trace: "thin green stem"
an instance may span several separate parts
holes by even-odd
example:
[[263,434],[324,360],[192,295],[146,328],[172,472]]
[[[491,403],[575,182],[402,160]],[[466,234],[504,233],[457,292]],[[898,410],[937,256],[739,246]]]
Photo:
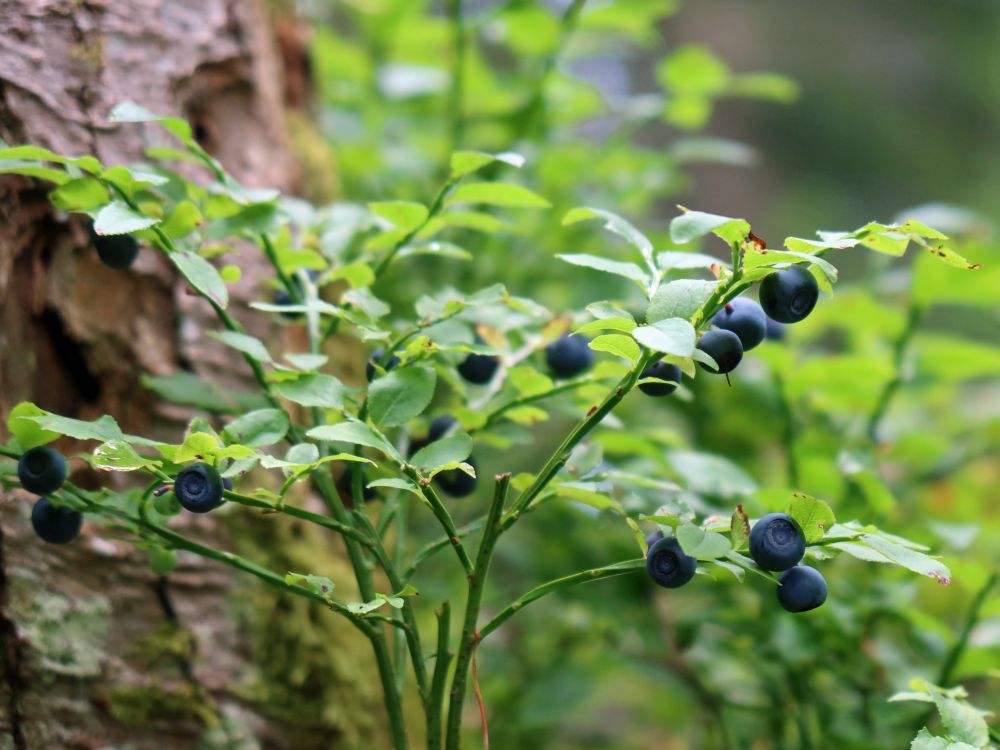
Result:
[[473,565],[463,545],[458,531],[450,514],[428,480],[420,476],[419,472],[413,466],[403,466],[403,472],[419,486],[422,495],[427,501],[436,517],[448,536],[448,541],[454,549],[463,568],[468,575],[473,573]]
[[231,491],[225,490],[222,495],[227,499],[244,506],[258,508],[268,511],[288,515],[323,527],[332,530],[369,548],[373,548],[373,541],[350,525],[345,525],[332,518],[283,503],[279,507],[267,501]]
[[273,244],[267,234],[261,233],[259,236],[265,254],[275,271],[275,272],[289,296],[295,302],[300,302],[302,294],[300,290],[282,268]]
[[468,593],[459,648],[450,696],[446,732],[446,750],[459,750],[460,744],[461,717],[470,665],[480,638],[477,623],[486,579],[495,545],[502,532],[502,516],[511,478],[510,473],[497,475],[494,494],[478,551],[474,568],[468,577]]
[[495,424],[508,411],[533,403],[547,399],[566,392],[570,392],[594,383],[594,378],[582,378],[557,385],[547,391],[540,393],[513,399],[505,403],[488,414],[485,422],[481,427],[468,431],[471,433],[477,430],[487,429]]
[[[424,545],[414,556],[411,562],[404,572],[403,577],[404,582],[408,581],[424,561],[442,549],[452,544],[452,535],[445,535]],[[475,531],[480,529],[486,524],[486,515],[456,529],[455,535],[460,539]]]
[[978,591],[969,608],[961,631],[957,640],[948,653],[939,673],[937,684],[943,687],[948,687],[953,677],[954,671],[958,664],[968,645],[972,631],[978,622],[983,607],[988,596],[1000,578],[1000,574],[994,573]]
[[439,213],[444,204],[444,200],[456,181],[449,178],[442,186],[430,207],[427,215],[422,222],[407,233],[395,243],[389,252],[376,267],[374,271],[376,280],[382,276],[403,247],[404,247],[425,228],[428,223]]
[[911,301],[905,326],[896,340],[893,347],[893,357],[894,375],[885,385],[878,398],[868,421],[866,431],[869,438],[872,442],[877,444],[880,440],[878,434],[880,425],[891,404],[894,397],[903,384],[904,380],[903,366],[909,343],[916,332],[923,317],[923,309]]
[[466,45],[466,33],[463,15],[463,0],[447,0],[447,12],[452,34],[453,52],[451,86],[448,99],[449,135],[449,148],[446,158],[445,170],[448,168],[447,159],[450,153],[460,149],[464,136],[465,123],[464,100]]
[[776,370],[774,376],[775,390],[783,419],[782,440],[786,456],[786,473],[789,486],[794,488],[799,486],[799,469],[795,449],[795,444],[797,437],[797,426],[794,413],[791,407],[783,376]]
[[453,655],[449,648],[451,611],[449,602],[445,601],[435,613],[438,625],[436,659],[431,684],[431,690],[426,710],[427,716],[427,738],[428,750],[439,750],[442,745],[442,719],[444,695],[448,672]]
[[631,573],[646,567],[646,561],[640,558],[593,569],[583,571],[547,582],[532,589],[518,598],[502,610],[484,625],[480,630],[480,640],[484,639],[517,612],[527,605],[561,589],[570,587],[578,584]]

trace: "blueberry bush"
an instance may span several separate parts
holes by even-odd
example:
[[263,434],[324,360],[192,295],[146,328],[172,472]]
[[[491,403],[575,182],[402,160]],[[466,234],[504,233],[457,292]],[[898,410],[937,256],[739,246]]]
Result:
[[[188,123],[125,101],[107,119],[169,134],[172,143],[150,147],[145,163],[122,165],[21,144],[0,149],[1,170],[49,181],[53,206],[88,223],[94,252],[124,274],[139,253],[162,253],[218,320],[206,334],[231,349],[233,367],[249,368],[258,392],[235,396],[187,372],[149,379],[152,391],[198,412],[172,443],[125,433],[111,414],[83,422],[23,402],[9,414],[2,478],[36,496],[30,521],[43,542],[70,544],[86,518],[134,541],[158,574],[169,575],[178,553],[207,557],[329,611],[370,641],[393,748],[473,745],[463,711],[474,694],[484,745],[543,746],[547,726],[524,708],[543,689],[574,692],[551,675],[566,652],[571,683],[578,667],[572,617],[519,634],[510,620],[544,597],[572,597],[576,585],[613,578],[600,589],[624,619],[684,605],[664,618],[667,669],[689,687],[707,716],[702,747],[743,747],[767,733],[776,747],[872,747],[910,721],[916,750],[989,748],[987,717],[952,680],[995,576],[964,566],[981,593],[934,681],[918,679],[892,700],[928,703],[940,713],[940,735],[923,726],[929,716],[881,722],[867,678],[874,666],[854,644],[875,641],[885,591],[878,582],[894,565],[928,587],[950,584],[953,571],[928,545],[903,537],[881,455],[887,412],[907,393],[910,347],[925,312],[943,300],[990,304],[963,246],[916,215],[803,238],[761,239],[747,220],[681,207],[665,225],[652,218],[655,199],[678,189],[685,158],[727,159],[737,146],[684,134],[667,152],[653,153],[632,139],[639,127],[658,119],[687,134],[702,127],[719,96],[790,99],[795,85],[771,73],[737,74],[701,46],[678,47],[655,66],[661,91],[628,100],[615,130],[598,150],[574,129],[601,109],[591,89],[556,66],[574,34],[617,34],[641,47],[670,3],[569,3],[561,15],[533,3],[513,3],[487,20],[464,17],[461,1],[451,0],[446,18],[400,3],[383,12],[346,8],[353,37],[317,31],[317,85],[347,142],[338,144],[344,191],[376,201],[319,203],[242,186],[197,142]],[[314,524],[343,542],[361,598],[344,598],[323,569],[277,570],[180,532],[171,521],[181,513],[255,513]],[[841,259],[866,252],[897,259],[910,249],[917,254],[907,312],[850,288],[832,297]],[[923,357],[966,364],[945,386],[991,373],[996,355],[977,345],[930,335]],[[233,315],[227,288],[242,276],[234,251],[250,246],[266,260],[273,275],[249,310]],[[931,435],[891,445],[893,463],[931,473],[952,471],[954,456]],[[304,331],[302,349],[280,350],[249,334],[239,320],[250,313]],[[66,476],[74,461],[135,478],[127,488],[83,489]],[[949,390],[943,386],[914,413],[949,438]],[[330,364],[331,345],[353,340],[364,379],[343,378]],[[543,547],[554,537],[579,538],[574,565],[554,572]],[[513,657],[521,680],[503,679],[497,637],[535,654]],[[545,296],[548,274],[578,279],[583,299]],[[762,430],[760,476],[752,476],[735,461]],[[643,643],[608,635],[624,659],[650,659]],[[455,54],[450,78],[430,64],[445,37]],[[811,701],[812,693],[837,689],[852,696],[848,707]],[[90,443],[89,451],[65,457],[51,446],[63,437]],[[931,618],[912,610],[893,625],[909,635]],[[508,538],[514,550],[540,550],[536,567],[503,552]],[[862,588],[848,575],[861,569],[836,557],[874,565]],[[490,572],[499,565],[508,602],[496,602]],[[967,434],[971,460],[995,438]],[[486,63],[502,47],[515,57],[506,67]],[[689,426],[683,434],[662,421],[667,410]],[[643,578],[670,591],[653,597]],[[823,347],[830,330],[845,344]],[[531,248],[558,247],[556,259]]]

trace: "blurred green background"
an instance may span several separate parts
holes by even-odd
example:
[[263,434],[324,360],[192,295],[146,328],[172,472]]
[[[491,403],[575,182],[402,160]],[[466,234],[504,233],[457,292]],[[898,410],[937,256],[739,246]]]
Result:
[[[864,252],[831,255],[843,281],[783,343],[767,343],[747,359],[732,385],[704,377],[665,405],[633,397],[577,460],[581,465],[607,460],[628,471],[677,481],[686,489],[679,498],[643,487],[618,499],[640,513],[678,501],[706,514],[743,502],[752,516],[771,510],[780,489],[794,487],[829,500],[840,520],[863,519],[938,549],[955,575],[951,586],[843,557],[824,569],[832,593],[825,608],[796,618],[774,607],[764,581],[699,580],[682,591],[663,592],[638,575],[582,586],[535,604],[500,630],[478,653],[493,746],[502,748],[905,748],[928,716],[921,704],[886,702],[913,678],[964,685],[981,708],[1000,708],[1000,587],[986,587],[999,565],[1000,349],[1000,247],[993,229],[1000,218],[1000,4],[986,0],[813,3],[741,0],[432,3],[415,0],[347,0],[304,5],[313,26],[314,114],[338,161],[338,201],[432,200],[452,149],[518,150],[529,162],[515,177],[553,202],[552,210],[497,212],[505,227],[493,235],[455,226],[449,238],[474,259],[418,258],[397,264],[379,292],[401,308],[445,283],[470,291],[497,281],[560,312],[608,298],[636,307],[642,300],[604,275],[557,262],[556,252],[625,253],[594,225],[560,226],[566,209],[589,204],[621,213],[668,248],[665,230],[678,205],[746,219],[774,247],[785,238],[911,215],[957,237],[960,251],[986,268],[973,274],[930,263],[913,249],[904,260]],[[621,520],[572,503],[551,504],[515,529],[501,544],[484,604],[487,615],[545,579],[636,555],[635,541]],[[579,405],[567,398],[564,416],[509,434],[510,443],[477,446],[482,472],[532,470],[569,424]],[[463,583],[441,555],[416,580],[426,602],[449,596]],[[488,498],[481,494],[452,508],[462,521],[480,515]],[[465,64],[455,86],[456,19],[462,21]],[[433,535],[432,521],[415,518],[417,537]],[[971,635],[952,661],[949,655],[967,625]],[[890,400],[884,418],[873,419],[886,392]],[[469,745],[479,741],[470,713]]]

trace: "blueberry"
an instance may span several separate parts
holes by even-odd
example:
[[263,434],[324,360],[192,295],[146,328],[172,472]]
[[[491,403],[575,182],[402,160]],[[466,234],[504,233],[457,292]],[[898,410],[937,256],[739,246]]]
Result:
[[196,513],[206,513],[220,506],[223,501],[223,482],[218,472],[212,467],[204,463],[199,462],[191,465],[182,470],[176,477],[174,481],[174,493],[177,499],[186,510]]
[[[299,298],[298,302],[283,285],[275,291],[273,301],[275,305],[285,306],[301,304],[304,296],[304,291],[301,279],[296,275],[291,275],[290,280],[291,284]],[[281,312],[280,315],[289,320],[297,320],[302,318],[303,314],[299,312]],[[314,270],[308,270],[306,273],[309,279],[313,281],[317,280],[319,276],[318,272]]]
[[68,475],[65,460],[59,452],[48,446],[41,446],[30,449],[22,455],[18,463],[18,477],[23,487],[30,492],[40,495],[51,493],[59,489]]
[[[470,495],[475,491],[478,479],[478,470],[477,477],[470,476],[460,469],[453,469],[436,474],[435,479],[442,490],[447,494],[453,497],[460,498]],[[477,471],[477,464],[471,455],[464,462],[468,464]]]
[[581,336],[564,335],[546,347],[545,352],[546,361],[553,374],[560,378],[570,378],[585,372],[593,365],[594,353],[589,347],[587,338]]
[[77,511],[67,507],[56,507],[46,498],[39,498],[32,508],[31,519],[32,526],[35,532],[43,541],[53,544],[66,544],[76,537],[80,530],[82,522],[82,515]]
[[696,559],[684,553],[675,537],[666,537],[658,540],[649,549],[646,560],[648,573],[655,583],[666,588],[678,588],[688,583],[695,574],[697,563]]
[[821,573],[812,567],[800,565],[791,568],[780,575],[777,591],[777,598],[782,607],[789,612],[806,612],[820,607],[826,600],[828,592],[827,584]]
[[492,355],[487,355],[472,353],[457,367],[458,374],[468,382],[481,385],[489,382],[493,377],[499,365],[499,357]]
[[735,333],[722,329],[715,329],[707,332],[703,335],[698,343],[697,348],[705,352],[714,359],[720,368],[716,371],[704,363],[700,363],[702,368],[715,374],[726,374],[735,369],[742,359],[743,353],[743,348],[739,338]]
[[807,317],[816,305],[819,293],[818,283],[813,275],[806,268],[797,265],[776,272],[764,278],[760,285],[759,294],[760,303],[766,315],[780,323],[796,323]]
[[640,383],[639,389],[647,395],[657,397],[669,395],[675,391],[682,376],[679,366],[662,362],[657,362],[645,369],[640,375],[640,379],[653,378],[668,382],[654,382]]
[[227,477],[223,479],[223,486],[224,490],[232,491],[234,484],[232,478]]
[[718,328],[731,331],[739,337],[744,351],[749,351],[761,343],[765,339],[767,328],[767,317],[759,304],[754,300],[744,297],[736,297],[716,313],[712,321]]
[[783,571],[791,568],[801,562],[805,549],[805,537],[798,523],[791,517],[783,513],[771,513],[758,520],[751,530],[749,538],[749,549],[751,556],[758,565],[765,570],[776,571]]
[[645,538],[647,548],[651,548],[655,543],[664,538],[664,535],[662,531],[657,530],[649,533]]
[[785,324],[780,323],[768,317],[766,321],[766,338],[769,340],[779,341],[784,339],[786,334],[785,328]]
[[433,442],[445,436],[448,432],[457,422],[456,418],[448,413],[437,417],[430,423],[427,436],[427,442]]
[[[375,380],[378,375],[375,365],[377,363],[381,365],[384,359],[386,351],[384,347],[377,347],[372,353],[366,365],[365,371],[368,382]],[[394,353],[385,364],[383,369],[387,372],[400,364],[401,360]]]
[[91,225],[90,232],[90,239],[97,251],[100,259],[105,265],[111,268],[120,270],[130,267],[138,255],[139,247],[137,240],[129,235],[98,235]]

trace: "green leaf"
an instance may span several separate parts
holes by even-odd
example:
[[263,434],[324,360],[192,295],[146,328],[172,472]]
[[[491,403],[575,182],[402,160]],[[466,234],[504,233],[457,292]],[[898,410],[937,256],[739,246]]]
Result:
[[941,583],[946,585],[951,582],[951,573],[947,567],[939,561],[914,549],[905,546],[879,533],[865,533],[858,537],[857,543],[863,544],[880,554],[888,561],[922,575],[928,576]]
[[718,95],[725,91],[730,81],[730,72],[725,62],[702,45],[690,44],[680,46],[657,66],[656,75],[663,88],[670,94],[713,96]]
[[645,288],[649,283],[649,277],[636,263],[616,261],[587,254],[558,254],[557,258],[573,265],[586,267],[627,278],[638,283]]
[[706,213],[698,211],[688,211],[670,221],[670,235],[673,242],[681,244],[700,238],[712,232],[729,243],[740,241],[746,237],[750,230],[750,224],[745,220]]
[[318,440],[362,445],[373,448],[396,460],[402,460],[395,448],[380,434],[367,425],[359,422],[352,422],[348,421],[332,425],[324,425],[313,428],[307,432],[307,436]]
[[161,230],[171,238],[181,237],[185,236],[195,229],[202,222],[203,217],[199,209],[189,201],[181,201],[161,224]]
[[605,334],[597,337],[589,342],[589,347],[596,351],[606,352],[623,358],[633,364],[637,361],[640,355],[640,348],[632,338],[628,336],[619,334]]
[[174,134],[187,145],[191,145],[193,142],[191,129],[189,124],[181,118],[158,116],[135,102],[127,101],[115,106],[107,118],[111,122],[128,122],[133,123],[156,122]]
[[910,750],[964,750],[964,748],[957,748],[945,738],[932,736],[925,727],[918,732],[916,737],[912,742],[910,746]]
[[227,331],[208,331],[207,335],[249,356],[258,362],[270,363],[272,359],[265,346],[259,339],[243,333],[225,330]]
[[676,269],[682,270],[704,268],[709,268],[713,266],[728,267],[730,263],[705,253],[677,251],[663,251],[656,254],[656,263],[663,274]]
[[746,542],[749,537],[750,531],[749,519],[743,508],[742,504],[738,504],[732,515],[730,525],[730,538],[733,549],[738,549]]
[[691,357],[695,350],[695,330],[689,321],[681,318],[669,318],[664,320],[660,320],[649,326],[641,326],[632,331],[632,335],[637,342],[650,349],[667,354],[682,357]]
[[343,409],[344,385],[336,378],[328,374],[309,373],[294,380],[277,382],[274,387],[275,391],[283,397],[302,406],[338,409]]
[[734,75],[725,93],[730,96],[740,96],[772,101],[780,103],[791,103],[797,99],[800,91],[799,85],[792,79],[786,76],[769,72],[750,72]]
[[596,208],[586,207],[579,207],[571,210],[564,217],[562,221],[563,226],[590,219],[600,219],[604,221],[604,228],[622,237],[631,245],[638,249],[645,260],[652,262],[653,246],[647,237],[629,222],[620,216],[611,212]]
[[989,745],[989,731],[983,712],[965,702],[933,692],[933,697],[941,718],[942,725],[949,737],[959,743],[966,743],[975,748],[982,748]]
[[105,415],[91,422],[78,420],[44,412],[44,416],[23,416],[22,418],[33,421],[49,432],[53,432],[80,440],[92,440],[107,441],[122,440],[126,437],[112,416]]
[[803,530],[807,544],[812,544],[820,540],[829,530],[835,522],[835,516],[831,508],[825,501],[800,493],[794,493],[786,511],[799,525]]
[[317,370],[328,362],[329,358],[326,354],[300,353],[287,353],[283,356],[292,366],[298,369],[308,371]]
[[55,207],[69,211],[85,211],[106,204],[110,199],[107,188],[97,178],[88,176],[70,180],[50,192],[50,199]]
[[583,324],[576,329],[575,333],[582,335],[608,330],[630,333],[636,328],[636,324],[633,318],[627,317],[616,317],[599,319]]
[[450,165],[451,172],[450,179],[454,181],[493,163],[499,161],[518,168],[522,167],[525,161],[524,157],[514,152],[507,152],[495,154],[473,151],[459,151],[451,154]]
[[94,221],[94,231],[99,235],[116,235],[127,234],[149,228],[158,224],[160,220],[152,217],[148,217],[133,209],[125,202],[117,200],[101,208]]
[[45,429],[36,422],[25,417],[46,416],[47,412],[30,402],[20,402],[12,408],[6,423],[9,431],[17,440],[23,451],[53,442],[59,437],[61,433]]
[[225,283],[216,268],[199,255],[184,250],[170,253],[169,257],[182,274],[195,289],[207,296],[223,309],[228,305],[228,292]]
[[368,395],[369,412],[375,424],[390,427],[402,425],[420,414],[429,406],[434,394],[436,382],[436,373],[432,368],[420,366],[396,368],[374,382],[369,388]]
[[410,463],[419,469],[422,474],[432,476],[444,468],[454,468],[453,464],[461,463],[471,455],[473,445],[472,440],[466,433],[457,433],[435,441],[421,449],[410,459]]
[[285,577],[285,583],[294,586],[300,586],[324,597],[329,597],[335,588],[334,582],[330,579],[326,577],[307,574],[294,573],[290,572]]
[[666,459],[680,477],[687,488],[700,494],[721,497],[741,496],[753,493],[756,489],[756,482],[739,467],[724,457],[712,454],[683,450],[673,450],[668,452]]
[[708,532],[696,526],[687,524],[679,526],[676,530],[676,535],[681,547],[685,553],[700,560],[709,560],[726,557],[732,549],[730,541],[726,536],[713,532]]
[[371,488],[382,487],[404,491],[420,496],[422,495],[420,488],[410,480],[402,478],[388,478],[371,481],[367,486]]
[[658,288],[651,299],[646,312],[646,321],[651,324],[667,318],[679,318],[690,319],[701,306],[707,301],[718,285],[717,281],[685,279],[680,279],[668,283]]
[[287,433],[290,426],[288,415],[281,409],[268,408],[250,412],[238,418],[225,427],[222,434],[224,438],[229,442],[255,447],[271,445],[281,441]]
[[429,214],[428,209],[422,204],[404,201],[394,201],[390,202],[374,202],[368,204],[369,209],[376,215],[390,222],[396,229],[405,234],[422,225],[426,220]]
[[458,187],[447,201],[448,206],[462,202],[509,207],[532,208],[547,208],[551,206],[549,201],[530,190],[520,185],[509,183],[496,183],[481,182],[464,184]]
[[93,451],[93,463],[96,468],[112,471],[135,471],[146,467],[163,465],[160,461],[152,460],[140,456],[129,443],[118,440],[104,442]]

